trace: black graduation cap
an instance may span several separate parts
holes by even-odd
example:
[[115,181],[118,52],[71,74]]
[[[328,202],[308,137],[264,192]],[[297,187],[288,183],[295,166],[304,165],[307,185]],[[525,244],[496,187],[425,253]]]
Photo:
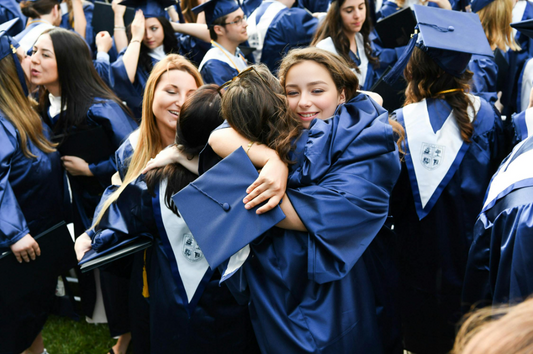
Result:
[[165,8],[177,4],[176,0],[124,0],[120,2],[120,5],[135,8],[135,10],[142,10],[145,18],[165,16],[166,13]]
[[521,33],[529,37],[529,38],[533,38],[533,19],[529,19],[531,20],[527,20],[519,22],[511,23],[510,26],[514,28],[520,32]]
[[239,3],[235,0],[209,0],[200,5],[199,5],[192,9],[193,12],[197,14],[201,12],[205,12],[206,23],[208,27],[212,27],[215,20],[221,17],[229,14],[235,11],[240,8]]
[[258,215],[256,211],[259,206],[249,210],[245,209],[243,200],[246,195],[246,189],[258,178],[258,173],[242,147],[235,151],[172,197],[181,215],[184,219],[205,256],[211,268],[214,269],[241,249],[285,218],[279,206],[266,213]]
[[472,0],[470,3],[472,13],[473,11],[474,13],[479,11],[494,1],[495,0]]

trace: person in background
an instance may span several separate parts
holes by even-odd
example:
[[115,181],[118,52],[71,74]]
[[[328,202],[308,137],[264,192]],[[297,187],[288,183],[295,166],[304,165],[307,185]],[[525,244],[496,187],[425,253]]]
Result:
[[60,5],[62,16],[60,27],[64,28],[68,30],[72,30],[79,34],[86,41],[90,48],[93,48],[95,36],[93,32],[92,21],[94,8],[94,4],[89,1],[81,0],[63,0]]
[[452,348],[455,331],[454,325],[461,317],[461,294],[468,250],[472,241],[472,232],[476,218],[481,208],[485,190],[504,153],[502,121],[488,102],[469,93],[469,84],[472,74],[467,68],[472,54],[491,55],[491,50],[477,15],[415,5],[414,9],[420,33],[412,38],[407,51],[390,73],[392,78],[403,70],[407,84],[405,106],[392,114],[405,128],[406,140],[402,171],[391,198],[391,211],[395,232],[398,237],[400,281],[400,306],[405,349],[416,353],[445,354]]
[[27,0],[25,1],[21,1],[20,5],[22,13],[28,18],[28,21],[25,29],[14,37],[14,38],[26,52],[30,52],[37,38],[45,31],[59,25],[61,22],[61,12],[58,0]]
[[[19,58],[14,52],[15,43],[6,33],[13,22],[0,24],[0,212],[0,254],[11,250],[19,262],[31,262],[41,255],[39,244],[33,237],[67,218],[65,178],[59,154],[55,149],[56,145],[50,142],[51,133],[47,126],[43,124],[38,114],[33,108],[34,102],[28,98],[27,79],[29,72],[29,57],[25,58],[25,51],[21,49]],[[0,306],[0,350],[5,353],[22,353],[37,354],[46,353],[41,332],[54,300],[57,277],[52,276],[31,284],[32,291],[10,303],[3,302]],[[8,290],[16,292],[17,288]]]

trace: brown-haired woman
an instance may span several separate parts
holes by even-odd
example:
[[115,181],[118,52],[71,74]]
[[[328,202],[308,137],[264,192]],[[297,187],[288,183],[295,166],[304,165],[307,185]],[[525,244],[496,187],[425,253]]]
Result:
[[[65,178],[59,154],[55,149],[55,144],[49,143],[50,131],[43,125],[39,116],[32,107],[32,102],[27,96],[27,83],[23,73],[23,67],[28,70],[29,64],[25,58],[22,66],[17,57],[12,54],[13,44],[9,36],[0,36],[0,137],[0,254],[11,250],[19,262],[30,262],[41,254],[38,242],[33,237],[65,219],[66,212],[64,187]],[[32,354],[45,352],[41,332],[54,299],[57,278],[52,276],[28,286],[32,291],[19,296],[17,300],[7,302],[3,300],[0,309],[0,340],[2,353],[19,353],[29,350]],[[17,294],[17,289],[4,289],[8,291]]]
[[415,47],[404,73],[407,83],[405,107],[393,112],[397,120],[405,127],[406,135],[405,147],[406,153],[402,166],[402,172],[391,199],[391,210],[394,220],[394,229],[401,243],[400,260],[401,307],[405,346],[408,350],[418,353],[447,353],[453,344],[455,324],[459,319],[461,293],[469,246],[472,241],[472,230],[478,214],[481,209],[486,188],[503,155],[501,119],[486,101],[467,93],[472,73],[466,69],[470,54],[439,49]]

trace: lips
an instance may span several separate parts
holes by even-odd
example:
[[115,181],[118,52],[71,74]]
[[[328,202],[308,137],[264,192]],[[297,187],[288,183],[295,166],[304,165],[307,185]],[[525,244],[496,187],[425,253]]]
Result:
[[40,75],[40,72],[34,69],[31,70],[31,75],[34,76],[38,75],[39,73]]
[[297,113],[301,120],[305,121],[309,121],[315,119],[318,115],[319,112],[299,112]]
[[178,118],[180,113],[179,111],[175,111],[169,110],[168,112],[177,118]]

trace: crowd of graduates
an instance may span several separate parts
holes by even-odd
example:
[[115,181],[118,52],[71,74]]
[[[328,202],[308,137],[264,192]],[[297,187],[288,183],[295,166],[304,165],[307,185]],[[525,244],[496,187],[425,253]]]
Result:
[[[3,279],[17,279],[17,271],[7,275],[7,261],[48,266],[38,262],[43,253],[74,254],[82,267],[135,245],[125,258],[115,255],[90,271],[74,269],[80,285],[81,309],[57,300],[67,270],[48,274],[21,289],[0,290],[0,353],[48,354],[41,333],[51,310],[72,314],[80,310],[88,322],[108,322],[110,335],[118,340],[109,353],[352,353],[401,354],[527,353],[533,341],[532,275],[533,195],[533,140],[529,136],[533,124],[533,4],[526,0],[241,0],[114,0],[110,3],[79,0],[1,0],[0,5],[0,269]],[[45,248],[40,235],[58,227],[68,228],[74,242],[65,249]],[[403,12],[413,23],[395,23]]]

